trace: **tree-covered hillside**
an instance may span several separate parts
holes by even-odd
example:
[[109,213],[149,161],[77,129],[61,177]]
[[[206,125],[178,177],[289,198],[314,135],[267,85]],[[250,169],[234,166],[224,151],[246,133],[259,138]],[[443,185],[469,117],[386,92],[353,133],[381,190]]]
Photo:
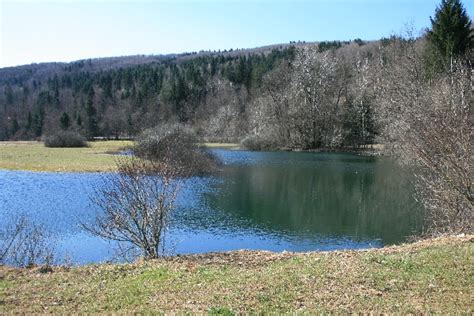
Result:
[[[0,69],[0,139],[33,139],[61,128],[78,130],[86,136],[125,137],[132,136],[145,128],[153,126],[165,121],[178,121],[202,128],[215,118],[223,108],[231,106],[237,120],[244,125],[230,126],[225,122],[218,122],[223,126],[214,126],[214,131],[206,127],[202,132],[207,136],[234,139],[245,133],[245,110],[254,93],[258,93],[264,76],[284,61],[291,61],[295,54],[295,47],[286,45],[257,50],[220,52],[163,56],[141,56],[106,58],[65,63],[38,64]],[[224,136],[218,128],[234,128],[232,132],[226,131]]]
[[[356,98],[350,90],[357,67],[371,59],[380,43],[350,42],[324,42],[316,44],[294,43],[247,50],[216,52],[206,52],[164,56],[137,56],[95,59],[66,63],[37,64],[0,69],[0,139],[34,139],[61,129],[76,130],[89,138],[98,137],[130,137],[149,127],[155,126],[163,122],[178,121],[192,126],[199,134],[212,141],[239,141],[248,136],[260,135],[261,128],[266,128],[265,134],[272,132],[268,125],[275,115],[267,113],[278,93],[294,91],[299,88],[289,82],[304,72],[301,58],[311,52],[314,58],[330,62],[330,73],[315,73],[313,79],[325,76],[326,87],[324,91],[318,91],[327,110],[326,116],[337,115],[345,134],[334,140],[317,140],[315,134],[302,136],[305,140],[291,143],[277,135],[270,142],[284,146],[308,147],[337,146],[349,143],[358,145],[372,142],[375,135],[375,129],[369,107],[365,111],[366,121],[363,126],[349,122],[355,114],[348,102]],[[281,113],[275,119],[286,120],[285,114]],[[280,133],[293,127],[287,125]],[[301,123],[310,124],[306,117]],[[308,114],[316,119],[316,112]],[[263,112],[267,116],[262,120]]]
[[[435,34],[446,32],[434,27],[424,35],[416,37],[409,33],[366,43],[359,39],[347,42],[293,43],[246,50],[192,53],[162,56],[134,56],[85,60],[69,63],[40,64],[0,69],[0,139],[34,139],[63,130],[77,131],[90,139],[96,137],[119,138],[135,136],[143,130],[167,122],[180,122],[192,128],[207,141],[228,142],[243,142],[247,148],[258,149],[293,148],[311,149],[325,147],[362,146],[378,142],[381,132],[385,132],[383,142],[391,141],[384,119],[389,107],[387,103],[391,89],[402,81],[403,89],[415,84],[417,89],[430,88],[447,73],[445,64],[433,62],[433,57],[441,54],[439,42],[444,38]],[[449,61],[466,59],[472,46],[467,44],[464,51],[456,52]],[[405,96],[420,95],[421,91],[409,90]],[[415,76],[403,81],[410,71],[416,71]]]

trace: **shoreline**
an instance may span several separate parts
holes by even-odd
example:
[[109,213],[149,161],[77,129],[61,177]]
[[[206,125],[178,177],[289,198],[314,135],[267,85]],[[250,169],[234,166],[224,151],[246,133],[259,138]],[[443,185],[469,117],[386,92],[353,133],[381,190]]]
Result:
[[[119,152],[129,147],[132,143],[129,141],[121,141],[110,140],[106,141],[97,141],[89,142],[90,147],[72,148],[49,148],[44,146],[42,142],[32,141],[8,141],[0,142],[0,169],[7,170],[32,171],[41,172],[77,172],[81,173],[92,172],[109,172],[114,170],[114,154]],[[300,149],[282,148],[273,152],[298,152],[321,153],[343,153],[370,156],[383,156],[383,145],[374,145],[368,148],[357,148],[347,147],[310,149],[306,150]],[[232,143],[203,143],[207,148],[214,149],[237,150],[246,150],[238,144]]]
[[384,144],[375,144],[368,147],[324,147],[313,149],[287,149],[283,148],[277,151],[303,152],[316,153],[342,153],[355,154],[369,156],[385,156],[384,151]]

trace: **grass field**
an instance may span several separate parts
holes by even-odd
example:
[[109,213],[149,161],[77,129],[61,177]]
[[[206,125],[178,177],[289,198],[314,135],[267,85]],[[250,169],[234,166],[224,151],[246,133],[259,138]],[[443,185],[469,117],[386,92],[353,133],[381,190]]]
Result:
[[206,147],[210,148],[214,148],[231,149],[239,149],[240,147],[240,145],[235,143],[204,143],[203,145]]
[[0,142],[0,169],[29,170],[36,171],[75,172],[109,171],[114,168],[114,156],[109,154],[130,146],[132,143],[128,141],[99,141],[95,142],[89,142],[90,147],[80,148],[47,148],[40,142]]
[[27,269],[17,269],[0,266],[0,313],[39,313],[50,312],[59,313],[82,312],[199,312],[231,314],[245,312],[355,312],[360,311],[408,313],[472,313],[474,309],[474,235],[459,237],[448,237],[405,245],[365,251],[347,251],[297,254],[241,251],[227,253],[174,257],[150,262],[116,265],[109,264],[70,268],[55,267],[51,273],[41,274],[37,268]]
[[[84,148],[47,148],[40,142],[0,142],[0,169],[64,172],[88,172],[109,171],[115,169],[114,156],[109,154],[127,148],[133,144],[129,141],[96,141],[94,142],[89,142],[90,147]],[[203,144],[212,148],[236,148],[237,144],[215,143]]]

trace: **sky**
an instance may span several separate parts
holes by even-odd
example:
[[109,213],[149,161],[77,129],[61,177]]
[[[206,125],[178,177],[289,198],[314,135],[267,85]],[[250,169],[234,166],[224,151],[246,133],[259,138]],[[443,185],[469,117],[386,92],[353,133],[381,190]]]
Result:
[[[24,64],[58,61],[65,62],[88,58],[147,54],[162,54],[224,49],[249,48],[293,41],[349,40],[357,38],[372,40],[400,33],[409,24],[418,32],[430,26],[429,17],[433,15],[440,0],[232,0],[161,0],[149,1],[99,0],[77,1],[69,0],[57,1],[0,0],[0,68]],[[467,12],[473,18],[474,0],[462,0]]]

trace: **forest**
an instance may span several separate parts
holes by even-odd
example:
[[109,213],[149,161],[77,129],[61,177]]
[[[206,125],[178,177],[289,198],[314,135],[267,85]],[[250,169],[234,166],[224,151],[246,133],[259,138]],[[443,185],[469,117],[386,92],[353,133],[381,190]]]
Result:
[[467,115],[470,122],[470,93],[473,53],[473,40],[471,22],[459,0],[442,1],[432,21],[432,26],[419,34],[408,28],[400,34],[368,42],[361,40],[306,43],[300,42],[243,50],[191,52],[178,55],[135,56],[81,60],[76,62],[35,64],[0,69],[0,140],[25,140],[38,139],[64,129],[76,132],[91,140],[98,138],[132,138],[144,130],[166,123],[181,123],[191,128],[207,142],[241,142],[249,149],[305,149],[349,147],[354,148],[376,143],[387,144],[407,138],[404,134],[410,127],[410,120],[418,115],[425,119],[431,115],[427,108],[437,112],[435,104],[447,101],[441,92],[448,89],[452,101],[469,105]]
[[222,140],[235,140],[248,132],[248,117],[251,104],[261,92],[264,78],[268,73],[278,68],[282,62],[294,60],[295,46],[283,45],[276,48],[260,48],[261,52],[236,51],[191,53],[174,56],[139,56],[86,60],[65,64],[57,63],[32,65],[0,69],[0,139],[34,139],[53,133],[59,129],[71,129],[79,132],[88,138],[101,137],[128,138],[134,136],[144,129],[158,125],[163,122],[180,122],[194,127],[205,137]]
[[67,64],[42,64],[0,69],[0,139],[22,140],[39,138],[61,129],[75,130],[87,137],[126,138],[136,136],[141,130],[167,122],[179,122],[190,126],[207,141],[238,142],[247,137],[249,141],[264,138],[263,145],[267,147],[317,148],[321,146],[332,147],[352,145],[357,146],[373,143],[378,132],[373,114],[374,96],[368,85],[369,67],[397,43],[408,41],[402,38],[394,37],[381,41],[364,43],[360,40],[345,42],[295,43],[273,47],[229,52],[206,52],[168,56],[147,57],[141,56],[106,59],[83,60]]

